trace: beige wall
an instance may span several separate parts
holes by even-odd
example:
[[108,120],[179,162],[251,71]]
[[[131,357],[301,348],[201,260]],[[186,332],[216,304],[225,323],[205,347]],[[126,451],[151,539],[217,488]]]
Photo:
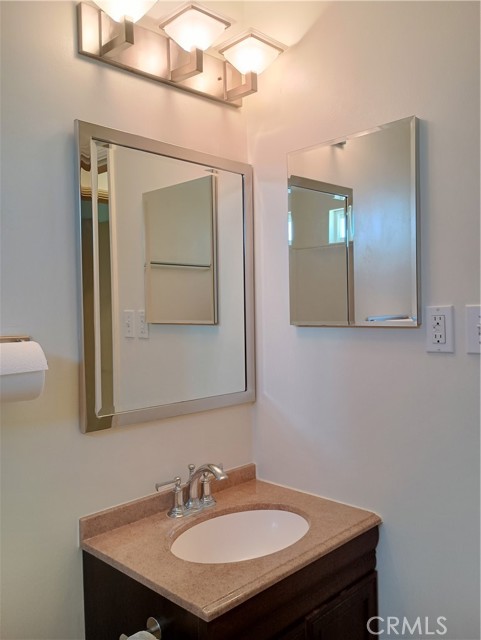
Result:
[[1,637],[6,640],[67,640],[83,638],[83,615],[80,556],[77,533],[79,516],[151,493],[155,482],[184,474],[189,462],[223,461],[227,468],[251,462],[251,405],[243,406],[91,435],[80,434],[78,401],[79,325],[77,249],[78,214],[76,205],[74,119],[80,119],[240,161],[247,160],[244,114],[81,58],[75,53],[76,35],[75,2],[0,2],[2,33],[1,95],[2,99],[2,332],[10,329],[31,334],[44,348],[49,364],[44,395],[37,401],[2,406],[1,446],[2,496]]
[[[256,178],[257,306],[259,387],[255,430],[255,457],[262,477],[377,511],[384,519],[378,556],[381,616],[407,616],[413,624],[417,616],[447,617],[447,640],[479,638],[479,356],[464,353],[464,304],[479,304],[479,3],[452,2],[334,2],[327,4],[318,22],[302,42],[281,56],[272,70],[261,77],[259,93],[249,101],[249,139]],[[296,328],[289,325],[286,162],[288,152],[412,115],[421,118],[422,303],[455,305],[455,354],[430,354],[425,352],[425,327],[413,330],[389,329]]]

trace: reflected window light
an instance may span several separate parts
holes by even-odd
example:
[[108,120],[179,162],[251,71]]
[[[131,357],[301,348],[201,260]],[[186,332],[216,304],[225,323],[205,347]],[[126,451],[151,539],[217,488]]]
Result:
[[292,214],[289,210],[288,215],[288,245],[291,246],[293,241],[293,225]]
[[346,213],[344,208],[339,208],[329,210],[329,244],[337,244],[346,242]]

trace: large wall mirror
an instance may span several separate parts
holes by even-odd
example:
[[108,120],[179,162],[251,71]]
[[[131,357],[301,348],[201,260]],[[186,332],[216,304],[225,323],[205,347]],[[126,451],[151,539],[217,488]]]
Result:
[[413,116],[362,132],[288,154],[288,197],[289,203],[288,226],[291,324],[302,326],[418,327],[420,323],[418,170],[417,154],[418,140],[418,120]]
[[76,121],[79,164],[83,325],[82,430],[86,432],[254,401],[254,346],[252,170],[250,166],[87,123]]

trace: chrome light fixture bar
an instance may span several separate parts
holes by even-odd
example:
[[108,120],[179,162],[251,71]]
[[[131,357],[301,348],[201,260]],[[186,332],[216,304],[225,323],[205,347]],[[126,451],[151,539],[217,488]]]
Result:
[[[244,59],[246,54],[234,56],[236,44],[246,48],[247,40],[259,49],[259,43],[272,48],[271,59],[275,58],[286,47],[261,34],[252,31],[220,46],[215,56],[205,51],[231,23],[225,18],[192,1],[163,19],[158,33],[135,24],[135,20],[124,14],[121,18],[117,12],[114,19],[99,7],[85,3],[78,4],[78,50],[80,54],[171,86],[226,104],[238,107],[242,106],[242,98],[257,90],[257,74],[264,70],[257,66],[251,69],[236,62],[237,58]],[[185,30],[196,36],[200,33],[200,39],[185,39]],[[151,0],[146,0],[144,7],[148,5]],[[233,64],[228,60],[231,53]]]

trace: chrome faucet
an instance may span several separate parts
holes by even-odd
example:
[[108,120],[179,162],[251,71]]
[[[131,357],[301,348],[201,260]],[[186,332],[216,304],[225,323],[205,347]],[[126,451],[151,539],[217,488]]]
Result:
[[[226,473],[222,470],[222,465],[217,465],[210,463],[206,463],[197,468],[192,464],[188,464],[189,474],[188,481],[183,486],[180,476],[176,476],[173,480],[157,483],[155,487],[157,491],[162,487],[170,484],[174,484],[174,505],[168,512],[168,516],[174,518],[184,517],[199,511],[215,504],[215,500],[211,493],[210,483],[213,475],[216,480],[222,480],[228,477]],[[188,488],[188,499],[184,504],[184,489]],[[199,499],[199,481],[202,486],[202,495]]]
[[[188,484],[189,488],[189,497],[186,504],[187,510],[197,511],[208,506],[215,504],[215,500],[211,494],[210,487],[210,475],[213,475],[215,479],[220,480],[226,479],[227,475],[219,465],[208,463],[202,465],[191,472]],[[199,480],[203,486],[202,498],[199,498]]]

